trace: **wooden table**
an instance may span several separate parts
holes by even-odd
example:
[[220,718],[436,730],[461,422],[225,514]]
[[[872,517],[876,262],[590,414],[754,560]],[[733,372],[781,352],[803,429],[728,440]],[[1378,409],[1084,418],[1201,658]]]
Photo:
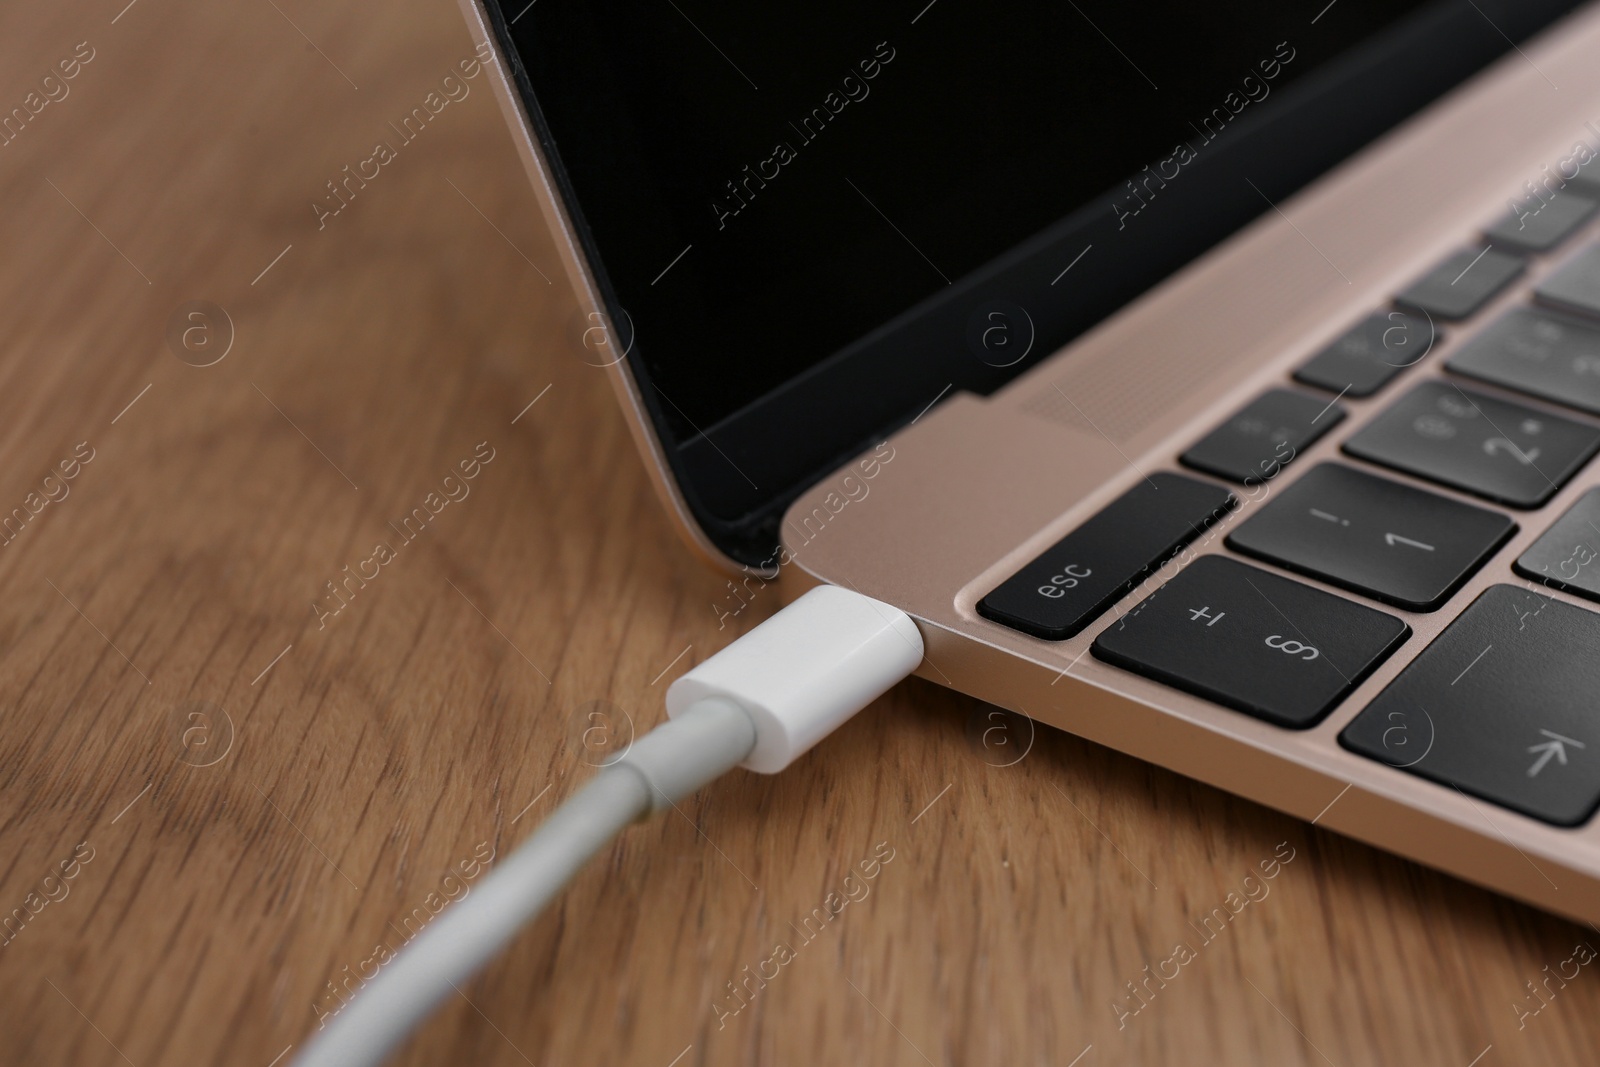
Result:
[[[0,917],[0,1062],[22,1064],[285,1064],[342,996],[587,778],[596,746],[657,722],[669,681],[776,607],[771,590],[719,631],[724,580],[693,562],[663,521],[600,372],[582,363],[536,207],[481,77],[408,143],[391,131],[473,48],[452,0],[320,6],[301,1],[96,3],[10,5],[0,15],[0,105],[37,108],[0,149],[5,348],[0,370],[0,646]],[[633,829],[405,1048],[408,1064],[1243,1064],[1580,1064],[1600,1058],[1600,967],[1566,962],[1599,935],[1067,736],[1000,719],[972,700],[915,681],[898,689],[782,777],[732,774],[665,819]],[[339,202],[324,184],[363,166],[381,139],[395,154]],[[1544,1008],[1524,986],[1565,968]],[[1233,892],[1239,913],[1201,930]],[[35,87],[65,59],[75,76]]]

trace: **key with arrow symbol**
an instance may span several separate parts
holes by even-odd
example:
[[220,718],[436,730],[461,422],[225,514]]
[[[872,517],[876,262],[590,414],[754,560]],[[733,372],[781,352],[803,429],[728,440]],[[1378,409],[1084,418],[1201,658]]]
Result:
[[1568,761],[1565,746],[1569,744],[1578,749],[1586,748],[1583,743],[1541,728],[1540,733],[1550,739],[1527,748],[1528,753],[1539,753],[1539,757],[1527,772],[1529,777],[1536,777],[1553,757],[1557,759],[1560,765],[1566,765]]
[[1435,550],[1433,545],[1392,533],[1385,533],[1385,543],[1391,547],[1402,544],[1411,547],[1430,552]]
[[[1595,649],[1600,648],[1600,613],[1502,582],[1485,590],[1350,722],[1338,738],[1345,749],[1556,827],[1591,825],[1600,804],[1600,732],[1595,731]],[[1435,556],[1406,553],[1416,563],[1424,565]],[[1523,629],[1522,611],[1538,616]],[[1495,830],[1480,822],[1488,841]],[[1425,723],[1420,708],[1432,713]]]

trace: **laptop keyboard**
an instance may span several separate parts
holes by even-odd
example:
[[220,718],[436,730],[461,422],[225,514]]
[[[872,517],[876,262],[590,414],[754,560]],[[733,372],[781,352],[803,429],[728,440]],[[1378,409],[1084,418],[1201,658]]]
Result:
[[[1513,564],[1529,586],[1494,585],[1476,598],[1339,735],[1352,751],[1558,826],[1580,826],[1600,807],[1600,722],[1591,699],[1600,684],[1600,614],[1540,594],[1533,582],[1600,602],[1600,487],[1573,503]],[[1347,456],[1504,507],[1541,508],[1600,451],[1600,365],[1600,249],[1583,249],[1535,287],[1532,299],[1479,326],[1444,364],[1451,376],[1420,381],[1373,414],[1341,446]],[[1098,659],[1286,728],[1315,726],[1410,636],[1409,626],[1391,614],[1219,554],[1205,554],[1189,563],[1098,635],[1090,647]],[[1294,371],[1295,381],[1330,396],[1281,387],[1262,394],[1177,458],[1185,467],[1231,482],[1260,488],[1347,416],[1339,400],[1377,395],[1430,353],[1441,335],[1436,322],[1470,319],[1523,274],[1529,257],[1555,249],[1600,212],[1600,179],[1583,175],[1532,215],[1503,217],[1485,231],[1485,243],[1454,253]],[[1302,472],[1257,506],[1224,541],[1230,550],[1407,611],[1439,610],[1519,529],[1511,516],[1338,460]],[[1034,636],[1059,641],[1078,634],[1237,503],[1220,485],[1164,472],[1152,474],[982,599],[979,614]],[[1463,381],[1472,378],[1529,398],[1533,405],[1480,391]]]

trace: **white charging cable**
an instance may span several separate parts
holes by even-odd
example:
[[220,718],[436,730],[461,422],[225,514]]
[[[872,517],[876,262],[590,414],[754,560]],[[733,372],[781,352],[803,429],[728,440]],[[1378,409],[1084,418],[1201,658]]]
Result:
[[839,587],[821,586],[808,593],[673,683],[666,698],[669,721],[648,733],[577,792],[464,899],[444,913],[380,971],[294,1061],[295,1067],[375,1067],[447,997],[478,971],[574,877],[583,864],[630,824],[656,813],[737,766],[764,773],[779,772],[912,671],[923,659],[923,641],[913,621],[898,609]]

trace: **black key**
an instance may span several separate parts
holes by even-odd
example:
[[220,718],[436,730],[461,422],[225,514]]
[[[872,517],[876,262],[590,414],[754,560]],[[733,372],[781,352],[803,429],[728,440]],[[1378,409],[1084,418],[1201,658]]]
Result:
[[1593,489],[1584,495],[1542,536],[1516,561],[1515,568],[1520,574],[1548,585],[1600,601],[1600,489]]
[[1300,382],[1352,397],[1364,397],[1374,394],[1403,370],[1427,356],[1440,333],[1426,316],[1397,310],[1372,315],[1319,353],[1293,375]]
[[1521,273],[1524,267],[1523,261],[1516,256],[1488,249],[1471,248],[1453,254],[1411,285],[1396,297],[1397,302],[1448,320],[1467,318]]
[[1344,418],[1345,412],[1337,405],[1306,394],[1276,388],[1263,394],[1180,456],[1183,464],[1233,481],[1250,484],[1271,479],[1309,445]]
[[1234,497],[1224,488],[1171,473],[1155,472],[1056,543],[979,602],[980,615],[1036,637],[1061,641],[1074,635],[1235,505]]
[[1517,528],[1509,517],[1333,463],[1316,466],[1286,488],[1227,538],[1228,547],[1404,608],[1426,612],[1440,606]]
[[1600,428],[1462,389],[1447,381],[1432,381],[1418,385],[1343,445],[1347,453],[1424,477],[1512,506],[1530,508],[1542,504],[1600,448]]
[[1097,658],[1290,729],[1314,725],[1404,640],[1410,631],[1401,619],[1218,555],[1200,557],[1097,638],[1091,649]]
[[1584,250],[1537,286],[1535,295],[1542,302],[1565,309],[1600,317],[1600,244]]
[[1600,716],[1595,715],[1595,693],[1600,690],[1600,615],[1511,585],[1497,585],[1484,592],[1341,733],[1342,744],[1358,753],[1550,823],[1571,827],[1586,822],[1600,802]]
[[1484,236],[1491,246],[1509,246],[1528,252],[1542,252],[1550,250],[1567,238],[1589,220],[1600,206],[1596,201],[1566,191],[1542,200],[1535,198],[1526,203],[1523,210],[1510,212],[1485,232]]
[[1566,183],[1570,190],[1586,197],[1600,199],[1600,156],[1595,155],[1592,151],[1585,149],[1585,153],[1589,157],[1586,162],[1580,161],[1580,156],[1577,152],[1562,159],[1556,166],[1546,169],[1554,172],[1555,177],[1566,179]]
[[1517,308],[1507,313],[1465,344],[1446,364],[1452,370],[1600,415],[1600,328],[1573,318],[1533,308]]

